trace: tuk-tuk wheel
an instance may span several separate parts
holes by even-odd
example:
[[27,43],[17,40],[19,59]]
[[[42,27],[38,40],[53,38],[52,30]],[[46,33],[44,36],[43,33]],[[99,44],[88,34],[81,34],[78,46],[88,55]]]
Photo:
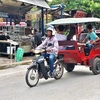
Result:
[[67,64],[67,66],[65,66],[66,71],[68,72],[72,72],[74,70],[75,64]]
[[92,71],[94,75],[100,74],[100,58],[95,58],[93,64]]

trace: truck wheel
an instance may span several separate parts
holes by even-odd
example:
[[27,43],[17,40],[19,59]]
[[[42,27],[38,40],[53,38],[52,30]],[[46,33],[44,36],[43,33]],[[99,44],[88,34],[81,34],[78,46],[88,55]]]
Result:
[[100,74],[100,58],[95,58],[93,64],[92,71],[94,75]]
[[65,66],[66,71],[68,72],[72,72],[74,69],[75,65],[73,64],[67,64],[67,66]]

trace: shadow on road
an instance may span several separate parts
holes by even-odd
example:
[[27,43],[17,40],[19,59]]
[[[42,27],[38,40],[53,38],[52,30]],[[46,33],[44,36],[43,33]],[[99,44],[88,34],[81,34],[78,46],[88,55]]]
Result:
[[79,71],[75,71],[68,73],[67,76],[69,74],[69,76],[72,75],[75,77],[75,76],[80,77],[93,75],[93,73],[91,72]]
[[[83,71],[74,71],[72,72],[68,73],[70,72],[65,72],[61,79],[57,80],[53,79],[54,78],[46,80],[44,79],[40,79],[40,80],[36,87],[45,86],[51,85],[56,83],[57,81],[58,84],[62,83],[66,83],[67,82],[68,84],[68,80],[70,83],[70,81],[75,80],[77,81],[77,79],[82,79],[83,80],[85,76],[85,80],[87,76],[87,78],[95,75],[92,74],[92,72],[89,72],[85,71],[87,72]],[[67,81],[66,82],[66,80],[67,80]]]
[[59,80],[56,80],[52,78],[53,79],[50,79],[42,81],[40,79],[39,85],[41,85],[52,84],[56,82],[57,81]]

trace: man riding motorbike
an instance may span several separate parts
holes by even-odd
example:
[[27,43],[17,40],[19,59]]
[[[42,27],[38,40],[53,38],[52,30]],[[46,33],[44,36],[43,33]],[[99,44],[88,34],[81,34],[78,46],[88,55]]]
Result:
[[52,77],[54,77],[54,71],[53,73],[54,67],[54,65],[53,67],[55,59],[58,53],[58,47],[59,49],[58,41],[54,35],[55,35],[55,32],[53,28],[51,27],[50,26],[47,30],[47,38],[35,49],[41,49],[45,47],[46,47],[46,52],[45,52],[40,55],[46,57],[44,58],[48,57],[49,67],[50,65],[50,71],[49,75]]

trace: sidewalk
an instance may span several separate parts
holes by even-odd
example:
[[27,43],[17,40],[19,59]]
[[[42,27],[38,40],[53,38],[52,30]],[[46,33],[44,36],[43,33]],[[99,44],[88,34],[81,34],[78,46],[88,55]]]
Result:
[[32,56],[25,56],[27,57],[23,57],[22,61],[16,62],[15,59],[9,59],[6,57],[0,57],[0,69],[2,69],[14,67],[20,65],[31,63],[33,58]]
[[10,75],[24,72],[24,70],[25,72],[31,63],[33,61],[31,60],[35,57],[29,56],[25,56],[27,57],[23,57],[22,61],[18,62],[17,62],[13,59],[9,59],[6,57],[0,57],[0,78],[1,76],[5,76],[8,75],[6,76]]

